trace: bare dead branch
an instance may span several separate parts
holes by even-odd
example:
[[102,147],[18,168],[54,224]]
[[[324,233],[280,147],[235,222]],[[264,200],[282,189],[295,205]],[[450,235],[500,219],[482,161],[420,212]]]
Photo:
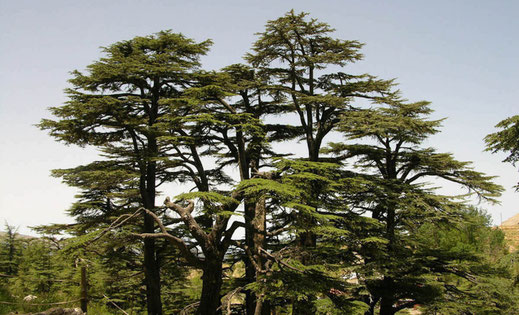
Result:
[[164,202],[164,205],[168,208],[173,210],[178,213],[185,224],[186,224],[192,235],[200,244],[205,249],[209,243],[209,239],[207,233],[203,230],[195,219],[191,214],[194,208],[194,201],[192,200],[189,201],[189,205],[185,208],[171,201],[169,197],[167,197]]
[[244,250],[249,259],[253,265],[256,271],[260,273],[264,273],[264,272],[261,267],[257,262],[255,259],[253,254],[248,246],[239,242],[231,240],[230,243],[231,244]]
[[[232,297],[243,290],[243,287],[238,287],[234,289],[226,294],[223,298],[225,302],[227,311],[227,314],[231,314],[231,305]],[[223,305],[220,305],[217,309],[217,311],[223,308]]]
[[273,231],[269,232],[266,233],[267,236],[276,236],[282,233],[290,230],[292,228],[288,227],[282,227],[284,228],[280,228]]
[[225,233],[224,238],[222,242],[222,246],[224,251],[231,245],[232,237],[236,229],[240,227],[245,227],[245,223],[237,221],[234,221],[231,225],[231,226]]
[[124,214],[115,219],[113,222],[96,237],[89,242],[86,246],[88,246],[100,239],[102,237],[112,229],[117,228],[123,225],[130,220],[134,218],[141,212],[147,209],[141,208],[137,209],[133,214]]
[[266,251],[265,249],[261,248],[258,250],[263,253],[269,258],[273,260],[279,264],[277,265],[281,265],[286,267],[294,271],[300,272],[301,273],[305,273],[304,271],[296,268],[286,263],[280,259]]
[[158,225],[162,233],[148,233],[134,234],[137,236],[144,238],[164,238],[177,247],[181,252],[186,259],[195,266],[199,266],[203,262],[199,258],[192,253],[186,243],[181,239],[170,234],[158,216],[150,210],[144,209],[145,212],[153,218]]
[[196,302],[191,304],[190,304],[186,306],[186,307],[181,310],[179,314],[182,315],[189,315],[188,311],[199,306],[200,302]]

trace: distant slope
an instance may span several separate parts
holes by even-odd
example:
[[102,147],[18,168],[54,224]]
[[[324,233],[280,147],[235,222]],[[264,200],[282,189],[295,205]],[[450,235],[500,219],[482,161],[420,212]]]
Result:
[[[22,239],[33,239],[37,237],[22,234],[18,234],[17,232],[16,236],[17,238]],[[3,238],[7,236],[7,233],[5,232],[0,232],[0,238]]]
[[499,227],[505,234],[505,237],[510,247],[511,252],[519,249],[519,214],[516,215],[503,222]]

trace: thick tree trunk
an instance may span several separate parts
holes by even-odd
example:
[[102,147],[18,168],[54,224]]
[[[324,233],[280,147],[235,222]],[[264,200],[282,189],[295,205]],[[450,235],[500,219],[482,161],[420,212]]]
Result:
[[[147,237],[144,241],[144,261],[145,281],[146,287],[147,309],[149,315],[162,315],[161,293],[160,282],[160,270],[158,262],[156,258],[155,240]],[[146,215],[144,220],[145,229],[145,233],[154,233],[154,223],[153,219]]]
[[254,315],[272,315],[271,308],[269,301],[263,301],[259,299],[255,301],[256,302]]
[[[253,225],[253,221],[255,214],[255,207],[254,203],[249,202],[245,201],[245,239],[246,245],[254,251],[254,236],[255,234]],[[245,263],[245,275],[247,283],[255,282],[256,275],[256,271],[254,266],[248,256],[246,256],[244,261]],[[255,314],[256,302],[256,297],[253,291],[248,290],[244,293],[246,293],[246,314],[251,315]]]
[[197,314],[202,315],[212,315],[221,314],[221,310],[217,311],[217,310],[221,303],[221,299],[220,294],[222,283],[222,261],[217,259],[207,259],[207,265],[204,267],[202,279],[203,280],[202,293],[200,301],[200,305]]
[[260,197],[258,201],[256,202],[254,210],[254,216],[252,221],[253,231],[254,231],[253,238],[253,244],[254,246],[253,251],[255,258],[261,266],[265,263],[262,255],[259,249],[265,248],[266,242],[266,202],[265,197]]
[[391,315],[395,314],[395,310],[393,307],[394,302],[395,304],[395,299],[393,298],[394,290],[394,283],[392,278],[390,277],[384,277],[383,282],[383,294],[380,301],[380,315]]
[[[380,298],[376,297],[372,297],[369,302],[370,303],[367,303],[369,306],[368,310],[363,314],[365,315],[374,315],[375,313],[375,308]],[[364,301],[367,302],[369,301]]]
[[[148,315],[162,315],[161,291],[160,282],[160,266],[156,255],[155,240],[151,238],[144,239],[144,264],[146,291],[147,305]],[[155,207],[156,181],[156,163],[152,161],[147,163],[145,174],[141,174],[141,178],[140,191],[144,207],[153,212]],[[144,215],[144,233],[155,233],[155,221],[150,215]],[[152,157],[157,156],[158,152],[157,146],[155,138],[148,138],[148,155]]]
[[263,301],[261,310],[261,314],[259,315],[272,315],[273,313],[273,311],[271,305],[269,301]]
[[[317,298],[311,294],[306,297],[310,300],[295,301],[293,305],[294,314],[300,314],[304,315],[309,314],[314,314],[315,310],[311,301]],[[311,231],[300,233],[298,241],[298,246],[304,251],[315,248],[317,245],[317,235]],[[321,140],[315,141],[317,140],[307,139],[308,153],[308,157],[310,161],[315,162],[319,162],[319,153]],[[316,199],[320,192],[319,193],[320,188],[313,186],[311,194],[311,199]],[[305,265],[311,264],[309,257],[305,254],[303,254],[301,262]],[[311,217],[304,218],[309,221],[311,224],[315,224],[315,220]]]
[[389,298],[385,297],[384,296],[381,300],[380,307],[380,315],[394,315],[395,313],[393,306],[393,300]]
[[[255,202],[245,201],[245,208],[246,244],[251,250],[254,259],[257,265],[261,266],[265,263],[259,250],[266,247],[266,217],[265,198],[261,197]],[[246,291],[246,314],[250,315],[259,314],[264,314],[262,312],[263,306],[268,304],[262,302],[258,303],[258,298],[254,292],[250,291]],[[250,258],[246,256],[245,261],[247,283],[254,283],[257,279],[257,271]],[[250,176],[248,168],[244,173],[243,171],[244,179],[248,179]],[[256,166],[260,161],[255,161]]]
[[[316,246],[317,239],[316,235],[312,232],[305,232],[300,234],[300,246],[303,248],[315,248]],[[307,142],[308,146],[308,157],[311,162],[318,162],[319,160],[320,140],[312,140]],[[311,198],[316,199],[319,194],[320,188],[313,186],[311,194],[312,194]]]
[[[254,215],[251,223],[253,231],[252,240],[252,251],[254,258],[258,265],[264,268],[266,262],[260,250],[266,247],[266,202],[265,197],[260,197],[254,207]],[[261,315],[270,314],[270,304],[266,301],[262,301],[256,296],[254,296],[254,313],[246,313],[248,314]],[[258,276],[257,270],[255,271],[253,281],[257,280]],[[249,312],[248,307],[247,310]]]
[[255,301],[257,302],[256,303],[254,315],[271,315],[271,310],[270,303],[267,301],[263,301],[259,299]]

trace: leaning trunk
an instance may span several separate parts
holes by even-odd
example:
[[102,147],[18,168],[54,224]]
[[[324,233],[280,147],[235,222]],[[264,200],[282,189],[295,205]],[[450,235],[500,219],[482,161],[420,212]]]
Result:
[[200,300],[200,305],[197,314],[202,315],[212,315],[221,314],[221,310],[217,310],[221,304],[220,292],[222,284],[222,263],[221,259],[213,258],[208,259],[208,264],[204,267],[202,279],[203,283],[202,288],[202,294]]

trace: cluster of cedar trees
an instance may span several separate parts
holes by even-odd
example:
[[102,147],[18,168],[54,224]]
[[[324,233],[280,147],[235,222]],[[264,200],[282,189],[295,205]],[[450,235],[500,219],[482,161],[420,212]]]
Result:
[[[392,80],[383,80],[368,74],[351,74],[343,72],[347,65],[362,59],[360,42],[331,38],[332,29],[326,24],[293,12],[269,22],[245,58],[247,64],[234,64],[217,71],[204,71],[198,59],[208,52],[211,41],[198,42],[169,31],[119,42],[103,49],[105,56],[87,67],[85,72],[74,71],[66,104],[49,109],[56,118],[42,120],[39,126],[59,141],[69,144],[97,147],[103,159],[76,168],[56,170],[52,173],[81,191],[69,212],[78,222],[66,228],[70,234],[83,235],[82,244],[90,247],[107,235],[124,235],[126,243],[143,242],[142,251],[130,253],[143,259],[147,313],[163,314],[164,289],[160,281],[168,276],[164,268],[173,263],[202,271],[202,287],[197,314],[216,314],[226,311],[225,294],[245,294],[244,307],[246,314],[272,314],[278,309],[290,307],[292,314],[314,314],[326,308],[339,313],[393,314],[408,307],[477,296],[484,291],[478,283],[481,274],[493,271],[474,262],[479,258],[467,252],[439,249],[420,230],[425,226],[457,225],[467,215],[463,198],[440,195],[428,181],[439,179],[458,184],[481,199],[493,202],[503,188],[492,183],[492,178],[472,169],[469,163],[455,160],[452,156],[421,145],[428,136],[436,133],[441,121],[429,119],[429,102],[408,102],[399,95]],[[223,290],[225,269],[243,261],[246,275]],[[170,199],[158,198],[162,191],[170,194],[176,186],[187,192]],[[486,306],[500,310],[500,296],[486,297]]]

